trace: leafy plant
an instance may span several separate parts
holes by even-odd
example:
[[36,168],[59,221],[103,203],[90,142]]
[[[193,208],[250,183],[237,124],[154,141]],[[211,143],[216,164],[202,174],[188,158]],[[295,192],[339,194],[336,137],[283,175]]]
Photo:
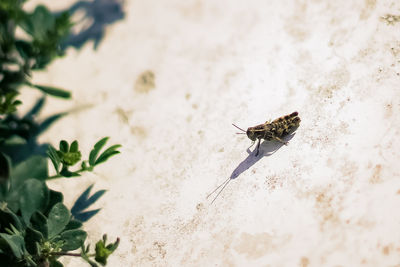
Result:
[[[33,84],[29,81],[32,71],[44,69],[55,57],[60,56],[64,53],[59,44],[69,33],[72,24],[70,21],[68,13],[63,13],[56,17],[44,6],[40,5],[31,13],[27,12],[22,9],[22,0],[2,0],[0,3],[0,100],[0,114],[8,114],[14,112],[21,103],[17,98],[19,86],[25,85],[39,90],[49,95],[65,98],[70,98],[71,94],[67,91],[50,86]],[[29,38],[15,35],[18,28],[24,31]]]
[[98,154],[109,138],[107,136],[96,143],[90,153],[89,160],[81,162],[81,169],[74,171],[70,171],[69,168],[77,163],[81,160],[81,153],[78,149],[78,143],[75,139],[70,145],[64,140],[60,141],[59,150],[57,150],[51,146],[49,148],[48,155],[52,162],[54,167],[57,174],[47,179],[52,179],[62,177],[68,177],[79,176],[81,172],[86,171],[92,171],[94,167],[106,161],[110,157],[120,152],[116,150],[122,145],[114,145],[105,150],[99,157]]
[[[63,204],[63,197],[62,193],[49,189],[46,184],[47,180],[62,177],[74,177],[69,173],[76,173],[84,171],[91,171],[95,165],[74,172],[64,169],[67,175],[63,176],[62,170],[55,176],[48,176],[47,158],[39,155],[32,156],[15,166],[11,166],[7,155],[0,153],[0,164],[4,167],[0,187],[0,262],[5,262],[11,266],[36,266],[46,262],[52,266],[61,266],[58,258],[62,256],[77,256],[81,257],[93,266],[97,266],[90,258],[94,257],[97,262],[104,265],[108,256],[118,247],[119,239],[107,246],[105,237],[96,244],[95,253],[89,253],[89,244],[85,248],[86,233],[82,228],[82,223],[97,213],[99,209],[84,212],[84,210],[96,201],[105,191],[101,190],[88,198],[92,186],[85,190],[76,202],[71,211]],[[70,146],[66,141],[60,141],[60,150],[49,147],[49,154],[54,166],[70,166],[77,163],[81,157],[77,141],[72,142]],[[117,146],[113,146],[104,151],[97,159],[108,158],[120,152],[115,150]],[[91,153],[97,153],[104,145],[107,138],[102,138],[94,147]],[[81,248],[81,253],[68,253],[70,251]],[[86,165],[83,160],[82,166]]]
[[[113,145],[103,150],[108,138],[103,138],[96,143],[91,151],[87,160],[83,160],[77,140],[70,143],[64,140],[60,141],[58,149],[46,144],[38,144],[37,137],[51,125],[67,113],[59,113],[46,118],[40,122],[35,121],[45,102],[45,98],[40,98],[26,115],[20,116],[15,112],[22,103],[17,98],[23,85],[42,91],[43,94],[67,99],[71,97],[70,92],[52,86],[33,84],[30,79],[34,71],[42,70],[56,57],[64,55],[59,43],[68,35],[71,24],[68,13],[54,15],[44,6],[38,5],[33,12],[24,11],[22,7],[25,0],[0,0],[0,266],[63,266],[59,260],[63,256],[71,256],[80,257],[92,266],[105,265],[108,257],[118,248],[119,240],[108,244],[106,235],[96,243],[94,251],[90,253],[90,245],[85,243],[87,236],[82,224],[96,214],[100,209],[85,210],[105,194],[103,189],[88,197],[93,185],[89,186],[80,196],[71,210],[63,204],[63,193],[48,188],[46,181],[63,177],[70,178],[80,176],[82,172],[91,171],[98,165],[119,153],[120,145]],[[55,171],[55,175],[49,176],[48,163],[49,159],[52,163]],[[18,29],[24,32],[24,36],[16,35]],[[72,252],[79,248],[80,252]]]

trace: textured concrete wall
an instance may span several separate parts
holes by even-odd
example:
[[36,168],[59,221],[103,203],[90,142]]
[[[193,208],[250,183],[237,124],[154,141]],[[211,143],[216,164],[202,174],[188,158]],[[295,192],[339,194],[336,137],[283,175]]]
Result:
[[[121,236],[121,247],[110,259],[110,266],[397,266],[400,262],[400,185],[399,168],[400,38],[400,2],[367,0],[341,1],[184,1],[126,0],[124,6],[125,18],[107,27],[103,38],[95,52],[92,42],[85,44],[81,50],[69,49],[65,58],[54,62],[46,73],[36,74],[35,79],[43,83],[62,86],[73,91],[74,100],[69,102],[49,99],[48,114],[67,109],[83,108],[54,125],[42,138],[57,143],[60,138],[81,140],[85,154],[99,137],[111,135],[112,142],[123,144],[123,152],[95,172],[75,180],[61,180],[50,184],[54,189],[68,189],[67,203],[72,203],[85,186],[95,182],[95,189],[109,189],[98,205],[104,209],[86,225],[92,238],[96,239],[106,232],[112,237]],[[287,147],[274,142],[263,142],[258,158],[246,151],[251,142],[245,135],[237,135],[232,123],[246,128],[298,110],[302,123]],[[213,204],[205,196],[230,176],[235,177]],[[79,262],[68,260],[69,266],[79,266]]]

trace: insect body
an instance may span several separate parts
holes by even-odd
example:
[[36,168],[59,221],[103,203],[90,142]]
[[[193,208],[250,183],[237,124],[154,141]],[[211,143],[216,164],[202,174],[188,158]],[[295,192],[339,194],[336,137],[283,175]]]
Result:
[[[256,152],[255,156],[257,156],[259,152],[260,140],[262,139],[270,141],[271,140],[275,140],[286,145],[289,143],[281,139],[296,129],[299,125],[301,120],[298,116],[298,112],[294,112],[290,114],[279,118],[271,122],[267,121],[266,123],[258,125],[253,127],[249,127],[246,131],[237,126],[233,124],[233,125],[244,133],[238,133],[241,134],[247,134],[248,138],[254,142],[258,139],[258,143],[256,148]],[[217,194],[212,201],[211,204],[213,203],[225,188],[233,178],[228,178],[206,197],[209,197],[220,188],[221,188]]]
[[275,140],[282,143],[286,145],[289,143],[281,139],[299,126],[301,120],[298,116],[298,112],[294,112],[290,114],[279,118],[278,118],[271,122],[268,121],[263,124],[258,125],[253,127],[249,127],[246,131],[233,124],[237,128],[244,132],[238,134],[247,134],[248,138],[254,142],[258,140],[255,157],[259,152],[260,140],[263,139],[268,141]]

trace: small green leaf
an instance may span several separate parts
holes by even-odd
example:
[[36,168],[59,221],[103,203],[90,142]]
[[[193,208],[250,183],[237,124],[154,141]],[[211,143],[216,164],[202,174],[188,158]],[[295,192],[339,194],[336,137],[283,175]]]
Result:
[[69,230],[64,232],[60,234],[60,239],[65,241],[65,243],[62,247],[63,251],[68,251],[77,249],[83,245],[85,240],[87,236],[86,232],[82,230]]
[[63,202],[63,194],[61,192],[55,191],[50,189],[49,192],[49,202],[45,212],[45,214],[48,214],[54,205],[57,203]]
[[3,233],[0,233],[0,240],[3,239],[7,243],[14,255],[17,259],[22,259],[23,254],[24,256],[25,248],[25,243],[23,237],[19,235],[11,235]]
[[61,160],[63,164],[65,164],[67,166],[72,166],[79,162],[81,159],[81,152],[79,151],[75,152],[71,152],[63,153],[62,156]]
[[83,225],[80,221],[72,219],[72,221],[71,219],[65,227],[65,230],[69,230],[78,229],[82,227]]
[[31,57],[33,56],[33,49],[31,43],[25,41],[19,40],[18,39],[15,43],[15,45],[16,49],[22,58],[27,61]]
[[88,166],[87,161],[82,161],[81,164],[81,169],[85,171],[91,171],[93,170],[93,166]]
[[8,156],[0,152],[0,184],[4,184],[9,181],[10,172],[11,162]]
[[73,152],[78,152],[78,143],[76,140],[72,142],[70,146],[70,150],[68,151]]
[[[18,100],[14,100],[14,99],[18,94],[18,92],[14,91],[12,91],[7,93],[3,93],[3,95],[0,95],[0,114],[8,114],[12,113],[16,111],[16,106],[21,104],[22,102]],[[14,77],[10,79],[16,79],[15,84],[18,84],[23,82],[24,77],[19,75],[19,74],[15,75],[8,73],[8,75],[3,75],[6,76],[14,76]],[[12,84],[9,80],[9,85],[11,88]],[[6,72],[2,71],[2,75]],[[7,78],[3,78],[2,82]]]
[[35,88],[36,88],[49,95],[66,99],[70,99],[71,98],[71,94],[70,92],[63,89],[60,89],[55,87],[39,85],[31,85]]
[[104,137],[94,145],[94,147],[90,153],[89,158],[89,164],[94,167],[97,156],[102,147],[103,147],[109,138],[110,137]]
[[22,162],[17,165],[12,169],[11,176],[12,188],[16,189],[24,183],[26,179],[35,178],[41,180],[45,180],[48,175],[48,168],[47,170],[48,163],[46,157],[38,155],[34,155]]
[[67,153],[69,150],[69,146],[67,141],[63,140],[61,140],[59,144],[59,150],[64,153]]
[[69,222],[70,216],[69,210],[61,203],[56,203],[53,207],[50,212],[48,218],[48,237],[51,238],[55,236],[61,232]]
[[33,213],[32,217],[31,215],[31,220],[30,220],[32,228],[42,233],[42,234],[47,240],[48,236],[48,230],[47,219],[42,213],[37,211],[38,212]]
[[49,145],[48,149],[47,154],[49,157],[54,167],[57,174],[59,174],[59,170],[61,161],[58,155],[56,150],[50,145]]
[[24,222],[28,223],[32,214],[38,210],[44,210],[48,203],[48,199],[49,191],[45,183],[36,179],[30,179],[25,181],[19,191],[19,202],[20,208]]
[[50,267],[63,267],[63,264],[60,262],[56,260],[51,260],[50,263]]
[[15,227],[16,229],[21,230],[23,229],[22,224],[19,217],[16,214],[6,207],[1,207],[0,212],[0,225],[2,229],[7,228],[11,228],[11,225]]
[[114,243],[107,245],[106,244],[106,235],[104,235],[103,238],[103,240],[101,240],[96,243],[96,247],[95,249],[96,253],[95,260],[101,264],[104,265],[108,264],[107,263],[107,258],[115,251],[119,244],[119,237]]
[[42,234],[38,231],[30,227],[27,227],[25,233],[25,238],[24,238],[27,251],[31,254],[34,255],[37,253],[37,247],[44,238]]
[[38,5],[35,9],[33,13],[28,16],[27,19],[26,25],[23,25],[25,30],[36,39],[40,41],[46,39],[46,36],[50,30],[54,27],[55,19],[54,17],[46,7],[42,5]]
[[109,158],[112,156],[120,153],[121,152],[115,150],[121,147],[121,145],[114,145],[110,147],[101,154],[97,160],[96,159],[95,165],[97,165],[104,162]]

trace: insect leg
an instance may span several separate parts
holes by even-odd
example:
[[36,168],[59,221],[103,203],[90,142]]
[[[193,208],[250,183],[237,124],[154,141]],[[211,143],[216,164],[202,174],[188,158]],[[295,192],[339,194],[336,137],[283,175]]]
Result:
[[256,152],[255,156],[257,156],[259,152],[260,143],[260,139],[258,139],[258,142],[256,148]]
[[288,142],[287,142],[276,136],[273,136],[273,140],[274,139],[279,142],[284,143],[282,144],[288,145]]
[[247,148],[249,149],[254,145],[255,141],[252,141],[252,144]]

